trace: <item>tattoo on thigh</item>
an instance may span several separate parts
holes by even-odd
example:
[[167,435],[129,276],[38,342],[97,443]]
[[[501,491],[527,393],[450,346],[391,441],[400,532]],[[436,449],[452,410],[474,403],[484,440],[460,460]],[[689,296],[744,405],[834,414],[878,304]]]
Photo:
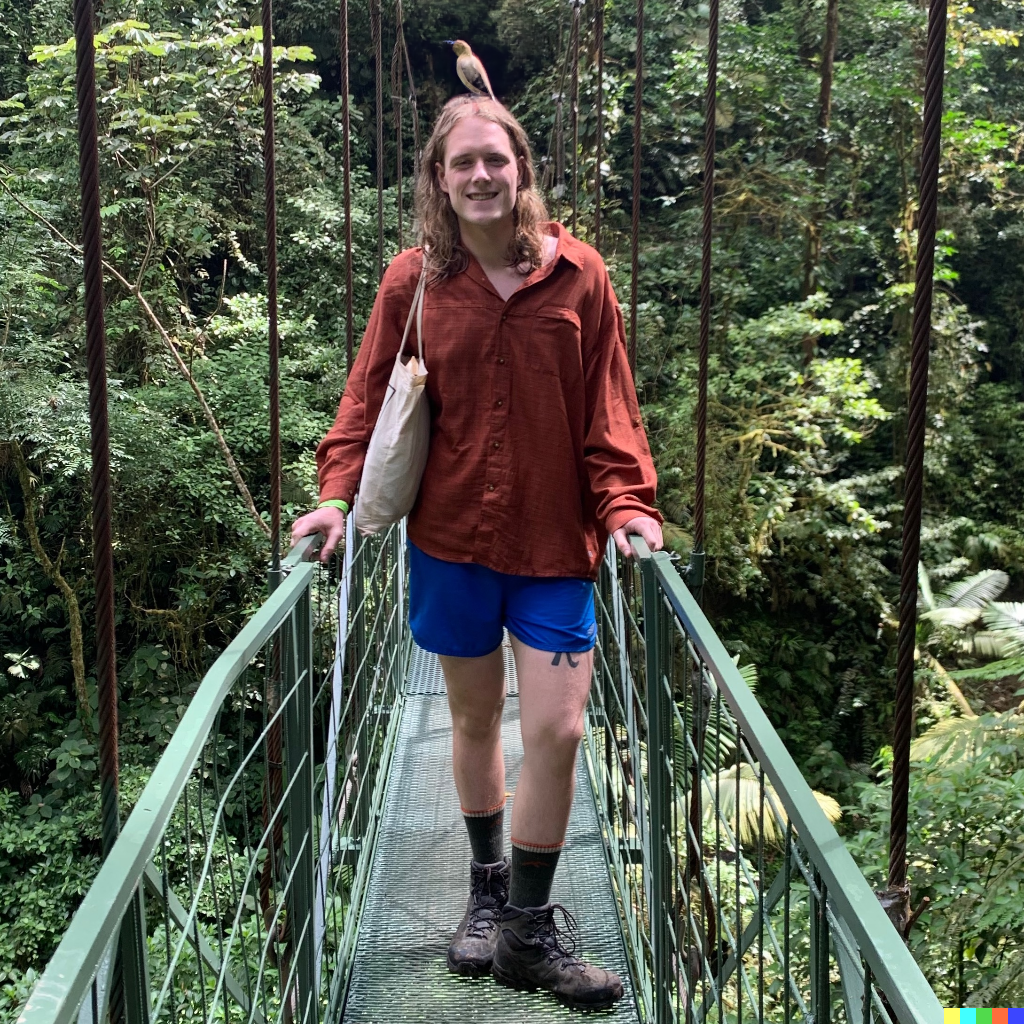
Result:
[[577,660],[574,661],[571,652],[556,652],[551,663],[554,666],[559,666],[563,654],[570,668],[578,667],[579,661]]

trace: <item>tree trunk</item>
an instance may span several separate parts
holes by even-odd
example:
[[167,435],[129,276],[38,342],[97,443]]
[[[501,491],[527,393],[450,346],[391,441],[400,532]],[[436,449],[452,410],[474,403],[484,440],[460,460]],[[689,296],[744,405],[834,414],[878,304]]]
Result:
[[14,439],[10,443],[24,502],[24,524],[32,549],[44,572],[60,592],[64,600],[68,614],[74,687],[78,708],[78,716],[87,737],[92,735],[92,717],[86,685],[82,622],[79,604],[74,590],[59,570],[60,554],[56,563],[48,556],[42,544],[35,516],[35,502],[30,473],[20,443]]

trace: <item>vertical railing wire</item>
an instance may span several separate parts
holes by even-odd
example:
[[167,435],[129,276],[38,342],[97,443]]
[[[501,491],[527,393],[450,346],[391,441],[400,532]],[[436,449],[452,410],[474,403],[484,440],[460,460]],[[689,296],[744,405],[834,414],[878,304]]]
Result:
[[353,254],[352,219],[351,214],[351,123],[349,85],[349,31],[348,0],[341,0],[339,19],[339,47],[341,63],[341,90],[343,153],[343,203],[345,227],[345,296],[346,308],[345,331],[346,355],[346,372],[351,372],[354,345]]
[[631,231],[631,274],[630,297],[629,363],[634,376],[636,372],[637,353],[639,266],[640,197],[642,161],[642,119],[644,64],[644,0],[637,0],[636,11],[636,39],[634,103]]
[[603,103],[604,41],[604,0],[595,0],[594,32],[596,53],[595,118],[596,123],[595,134],[594,217],[594,247],[600,252],[601,246],[602,167],[604,118]]
[[382,280],[384,267],[384,158],[383,109],[383,79],[382,18],[380,0],[370,0],[370,20],[372,42],[374,53],[375,107],[376,187],[377,191],[377,280]]
[[914,296],[904,500],[894,739],[887,910],[897,929],[903,935],[909,918],[909,892],[906,863],[911,734],[913,725],[913,699],[918,565],[920,554],[925,430],[940,152],[947,0],[934,0],[929,4],[915,292]]

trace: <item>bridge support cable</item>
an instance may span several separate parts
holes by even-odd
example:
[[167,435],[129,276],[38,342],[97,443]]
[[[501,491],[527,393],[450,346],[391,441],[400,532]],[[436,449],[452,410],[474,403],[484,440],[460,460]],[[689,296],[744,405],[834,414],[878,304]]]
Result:
[[696,415],[696,453],[693,548],[684,577],[699,602],[702,598],[705,558],[706,473],[709,346],[712,327],[712,254],[716,142],[717,64],[718,60],[719,0],[709,0],[707,74],[705,100],[703,191],[702,216],[699,343],[698,356],[698,397]]
[[635,378],[637,355],[639,257],[640,203],[641,194],[642,122],[644,64],[644,35],[645,21],[644,0],[637,0],[636,11],[636,40],[633,137],[631,232],[631,268],[629,346],[628,353],[630,366]]
[[596,54],[595,119],[596,123],[595,134],[594,208],[593,237],[594,248],[600,253],[601,247],[601,212],[602,190],[602,170],[604,117],[603,104],[604,38],[604,0],[595,0],[594,30],[594,43]]
[[[112,511],[106,367],[102,236],[95,68],[94,11],[92,0],[75,0],[74,11],[78,142],[82,214],[84,290],[90,434],[92,543],[96,612],[96,664],[102,848],[105,858],[112,851],[119,835],[119,733],[112,542]],[[148,988],[146,981],[142,894],[136,891],[121,926],[116,950],[104,960],[105,987],[110,1021],[145,1024],[148,1014]]]
[[272,0],[261,0],[263,66],[262,73],[264,130],[263,151],[265,183],[265,216],[269,370],[270,466],[271,562],[271,589],[279,582],[281,567],[281,477],[278,297],[275,131],[274,116],[273,33]]
[[384,148],[383,122],[383,76],[382,17],[380,0],[370,0],[370,19],[371,37],[374,54],[375,108],[375,133],[377,208],[377,278],[378,282],[382,279],[384,270]]
[[341,65],[341,95],[343,150],[342,158],[343,170],[343,200],[345,243],[345,301],[346,305],[345,324],[346,372],[350,372],[353,359],[354,337],[353,317],[354,313],[353,290],[353,246],[351,212],[351,120],[349,86],[349,33],[348,0],[341,0],[339,15],[339,49]]
[[577,232],[579,197],[579,116],[580,30],[581,12],[584,0],[573,0],[573,10],[571,32],[571,96],[572,158],[571,185],[572,189],[571,210],[571,233],[575,236]]
[[947,0],[931,0],[928,17],[921,169],[920,176],[917,254],[913,315],[907,445],[904,486],[904,506],[896,686],[888,889],[881,897],[894,924],[903,935],[907,931],[910,913],[910,898],[906,864],[911,736],[913,725],[913,684],[923,484],[925,430],[940,152]]
[[397,231],[398,251],[404,248],[403,209],[403,104],[402,90],[403,80],[402,39],[401,33],[402,17],[401,0],[396,0],[395,9],[396,33],[390,68],[390,82],[395,140]]

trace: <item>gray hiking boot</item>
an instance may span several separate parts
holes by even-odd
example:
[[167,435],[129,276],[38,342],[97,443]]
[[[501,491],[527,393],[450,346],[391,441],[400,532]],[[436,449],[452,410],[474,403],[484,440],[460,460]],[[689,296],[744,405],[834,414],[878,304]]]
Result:
[[449,970],[460,975],[473,976],[489,973],[498,936],[501,913],[507,900],[510,877],[510,861],[506,857],[503,861],[485,865],[471,860],[471,889],[466,912],[447,951],[447,963]]
[[[495,950],[492,969],[495,978],[501,985],[524,990],[544,989],[550,991],[563,1002],[576,1009],[606,1009],[623,996],[623,985],[617,974],[585,963],[576,956],[577,928],[575,920],[562,905],[550,904],[535,908],[518,908],[508,904],[501,915],[500,934]],[[556,926],[553,915],[556,910],[564,916],[565,932]],[[571,944],[568,949],[562,943],[566,938]]]

